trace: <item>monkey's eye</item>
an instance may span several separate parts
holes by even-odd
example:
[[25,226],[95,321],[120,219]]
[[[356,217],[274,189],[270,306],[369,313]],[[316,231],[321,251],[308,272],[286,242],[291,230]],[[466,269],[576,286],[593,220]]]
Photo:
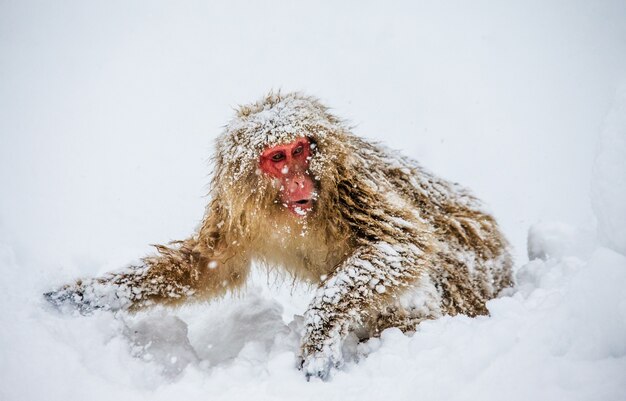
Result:
[[304,148],[301,144],[300,146],[299,146],[293,151],[293,155],[295,156],[299,155],[303,152]]
[[271,157],[272,161],[277,162],[284,160],[285,158],[286,157],[284,152],[278,152]]

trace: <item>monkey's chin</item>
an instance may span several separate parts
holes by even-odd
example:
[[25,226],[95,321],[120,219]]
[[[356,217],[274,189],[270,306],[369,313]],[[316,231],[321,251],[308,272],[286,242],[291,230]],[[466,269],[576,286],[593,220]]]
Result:
[[313,207],[313,199],[303,199],[303,200],[287,202],[285,205],[290,212],[299,218],[305,218],[312,211]]

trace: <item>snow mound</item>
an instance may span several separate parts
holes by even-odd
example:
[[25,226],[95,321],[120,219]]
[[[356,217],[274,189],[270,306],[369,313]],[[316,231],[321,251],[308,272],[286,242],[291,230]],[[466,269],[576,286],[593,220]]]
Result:
[[527,240],[528,256],[529,260],[540,259],[546,260],[551,259],[558,259],[567,256],[576,256],[582,258],[587,258],[595,248],[595,239],[593,233],[559,222],[543,222],[534,224],[529,230]]
[[174,316],[163,316],[154,318],[145,318],[134,324],[128,326],[126,332],[131,344],[131,354],[146,361],[153,361],[162,367],[162,374],[167,377],[174,377],[183,371],[185,367],[191,363],[200,361],[188,338],[187,323]]
[[611,109],[605,121],[603,130],[600,135],[593,174],[592,189],[592,203],[598,222],[598,230],[600,238],[607,246],[626,255],[626,194],[626,81],[618,89]]

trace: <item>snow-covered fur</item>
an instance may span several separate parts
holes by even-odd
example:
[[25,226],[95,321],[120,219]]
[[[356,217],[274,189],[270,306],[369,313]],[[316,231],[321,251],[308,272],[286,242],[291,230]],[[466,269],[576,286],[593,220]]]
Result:
[[[355,329],[373,335],[390,326],[412,331],[421,320],[448,314],[478,315],[487,313],[485,303],[511,284],[511,262],[506,243],[493,218],[482,209],[478,200],[462,187],[434,176],[416,162],[383,147],[354,136],[347,125],[328,111],[317,99],[297,93],[270,94],[256,103],[241,107],[217,142],[209,204],[202,226],[191,238],[165,246],[157,246],[158,254],[144,259],[143,264],[99,278],[80,281],[45,295],[56,305],[71,305],[85,312],[95,308],[136,310],[155,303],[176,304],[184,301],[208,299],[240,287],[246,279],[253,260],[271,268],[281,267],[295,278],[313,283],[318,287],[307,311],[301,349],[301,366],[307,375],[327,377],[330,367],[342,364],[341,344],[349,331]],[[309,171],[316,184],[316,197],[313,211],[302,219],[288,213],[279,200],[280,185],[259,170],[259,156],[265,147],[288,143],[304,135],[313,143]]]

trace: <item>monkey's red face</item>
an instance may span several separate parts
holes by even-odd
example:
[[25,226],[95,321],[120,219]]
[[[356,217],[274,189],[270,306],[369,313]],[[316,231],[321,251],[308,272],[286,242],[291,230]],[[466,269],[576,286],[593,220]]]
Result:
[[263,172],[279,180],[281,186],[280,190],[281,196],[281,200],[288,210],[298,216],[305,216],[312,208],[315,195],[315,186],[308,172],[308,167],[311,154],[311,144],[309,138],[303,137],[291,143],[266,148],[263,152],[260,158],[260,167]]

